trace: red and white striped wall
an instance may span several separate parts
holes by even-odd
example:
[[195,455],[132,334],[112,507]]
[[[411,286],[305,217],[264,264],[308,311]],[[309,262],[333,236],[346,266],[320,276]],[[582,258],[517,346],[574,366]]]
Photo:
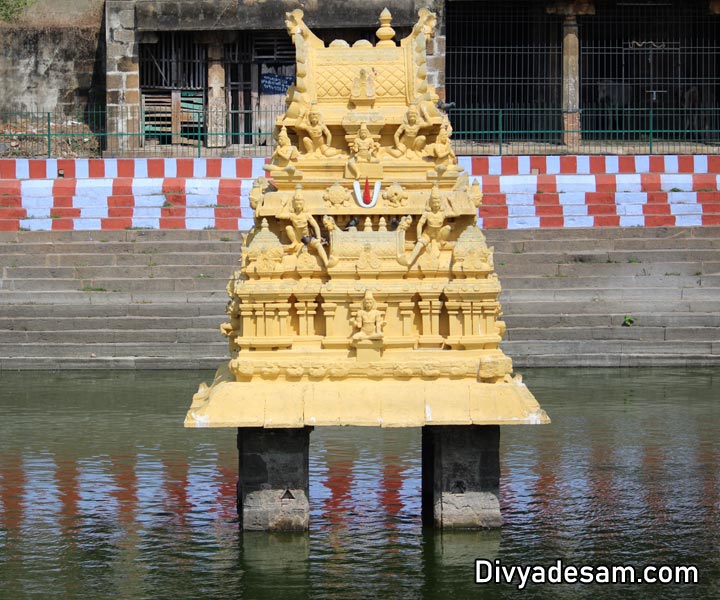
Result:
[[[149,159],[0,159],[0,230],[96,230],[138,228],[249,230],[254,220],[248,197],[253,178],[262,175],[266,159],[207,158]],[[459,157],[460,165],[480,182],[484,195],[478,223],[485,228],[591,227],[614,226],[691,226],[720,225],[720,155],[639,156],[549,156]]]
[[248,196],[253,179],[264,174],[265,159],[227,159],[150,159],[0,160],[0,230],[103,230],[137,228],[166,229],[214,229],[247,230],[254,224]]

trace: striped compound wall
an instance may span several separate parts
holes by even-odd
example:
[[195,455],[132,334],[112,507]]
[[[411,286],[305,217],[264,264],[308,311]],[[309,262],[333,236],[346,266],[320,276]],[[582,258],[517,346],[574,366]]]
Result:
[[[0,159],[0,230],[102,230],[136,228],[249,230],[253,221],[248,196],[253,178],[263,174],[264,159],[207,158],[189,159],[159,159]],[[683,156],[659,155],[651,156],[544,156],[460,157],[461,166],[480,181],[484,196],[478,223],[485,228],[601,227],[608,226],[685,226],[720,225],[720,156],[708,155]]]

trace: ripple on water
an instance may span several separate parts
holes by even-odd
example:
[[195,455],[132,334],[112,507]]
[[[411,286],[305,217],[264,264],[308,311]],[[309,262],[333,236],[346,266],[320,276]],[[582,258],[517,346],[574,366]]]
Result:
[[529,598],[650,598],[699,599],[718,598],[720,530],[720,446],[717,433],[720,382],[715,370],[598,370],[530,370],[524,378],[554,421],[549,427],[505,427],[502,431],[502,504],[506,525],[501,532],[434,532],[422,530],[420,519],[420,431],[317,427],[311,437],[311,529],[308,535],[239,534],[235,509],[236,451],[234,430],[182,430],[182,418],[200,375],[189,373],[61,373],[28,378],[27,374],[2,373],[0,440],[0,597],[6,598],[335,598],[514,598],[515,586],[475,586],[472,580],[474,558],[501,559],[504,564],[565,563],[698,564],[704,584],[696,587],[532,586],[522,593]]

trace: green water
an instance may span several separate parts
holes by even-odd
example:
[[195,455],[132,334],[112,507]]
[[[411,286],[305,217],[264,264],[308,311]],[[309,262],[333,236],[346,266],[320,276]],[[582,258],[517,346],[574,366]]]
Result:
[[[236,450],[234,430],[184,430],[181,421],[199,381],[211,378],[211,373],[165,372],[0,373],[0,598],[244,598],[582,598],[720,599],[720,373],[717,369],[526,370],[525,380],[554,421],[549,427],[502,427],[502,503],[506,525],[501,532],[423,532],[420,521],[420,430],[316,428],[311,439],[311,531],[306,535],[240,534],[235,511]],[[506,565],[551,564],[560,558],[567,564],[696,565],[701,579],[697,585],[530,585],[521,592],[514,585],[474,584],[474,559],[500,559]]]

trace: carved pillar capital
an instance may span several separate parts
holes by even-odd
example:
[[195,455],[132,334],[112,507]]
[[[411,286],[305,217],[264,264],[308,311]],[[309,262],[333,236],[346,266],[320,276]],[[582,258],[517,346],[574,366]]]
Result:
[[566,17],[574,17],[590,15],[595,15],[595,4],[594,0],[556,0],[545,7],[548,14],[562,15]]

